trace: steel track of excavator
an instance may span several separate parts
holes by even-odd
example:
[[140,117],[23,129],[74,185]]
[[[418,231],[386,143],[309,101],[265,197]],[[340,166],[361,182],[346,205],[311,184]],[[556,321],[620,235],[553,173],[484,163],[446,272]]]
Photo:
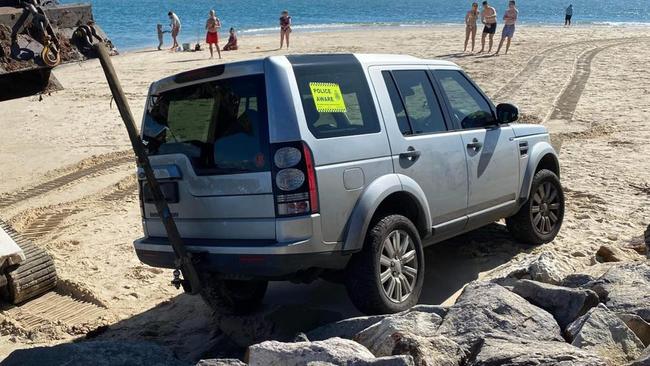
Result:
[[[0,219],[0,229],[7,233],[16,244],[22,249],[25,256],[25,261],[16,266],[12,266],[4,270],[0,275],[0,292],[7,301],[14,304],[18,304],[42,294],[53,289],[56,285],[57,281],[57,275],[52,257],[44,250],[18,233],[8,224]],[[4,286],[1,285],[6,282]]]

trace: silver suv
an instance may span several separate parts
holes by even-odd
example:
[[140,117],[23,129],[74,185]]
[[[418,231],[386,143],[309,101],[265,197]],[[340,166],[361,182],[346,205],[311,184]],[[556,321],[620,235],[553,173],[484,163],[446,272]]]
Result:
[[[422,290],[425,266],[422,248],[504,218],[515,239],[532,245],[553,241],[563,221],[564,205],[557,155],[550,143],[548,131],[540,125],[512,124],[518,117],[517,107],[507,104],[495,105],[459,67],[451,62],[424,60],[408,56],[335,54],[284,56],[213,66],[177,74],[151,84],[141,130],[151,161],[185,245],[195,256],[204,283],[202,296],[214,309],[248,312],[260,304],[270,280],[312,281],[320,277],[342,279],[355,306],[367,314],[397,312],[415,305]],[[152,266],[174,268],[174,255],[143,175],[139,173],[144,236],[133,243],[141,261]]]

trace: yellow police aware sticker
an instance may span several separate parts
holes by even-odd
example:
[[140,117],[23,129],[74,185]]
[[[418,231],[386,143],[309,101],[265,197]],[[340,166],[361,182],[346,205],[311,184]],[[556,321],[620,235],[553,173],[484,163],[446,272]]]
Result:
[[312,95],[317,111],[323,113],[342,113],[347,112],[345,102],[342,95],[339,84],[333,83],[311,82],[309,83]]

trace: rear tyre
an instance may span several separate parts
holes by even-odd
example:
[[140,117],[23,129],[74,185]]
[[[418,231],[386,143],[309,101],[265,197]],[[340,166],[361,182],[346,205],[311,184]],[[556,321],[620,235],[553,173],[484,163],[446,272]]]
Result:
[[423,251],[420,237],[416,228],[408,218],[400,215],[391,215],[385,217],[375,224],[369,231],[362,251],[354,255],[348,265],[345,281],[348,294],[355,306],[365,314],[376,314],[395,313],[406,310],[417,303],[423,286],[425,268]]
[[268,281],[238,280],[226,280],[218,278],[212,274],[208,274],[203,277],[203,287],[201,291],[201,296],[206,303],[217,313],[222,314],[230,314],[239,315],[248,314],[258,309],[261,305],[268,286]]
[[507,228],[513,237],[517,240],[530,245],[538,245],[550,242],[555,238],[561,227],[564,215],[565,205],[563,190],[559,179],[557,175],[551,171],[543,169],[536,173],[533,179],[530,196],[526,202],[514,216],[506,219]]

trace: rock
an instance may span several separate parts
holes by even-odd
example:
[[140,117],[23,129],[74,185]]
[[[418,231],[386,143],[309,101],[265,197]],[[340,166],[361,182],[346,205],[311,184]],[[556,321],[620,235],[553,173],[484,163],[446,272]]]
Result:
[[636,252],[641,255],[646,256],[648,255],[648,246],[647,246],[643,236],[638,237],[634,238],[628,242],[623,244],[622,247],[628,249],[634,250]]
[[312,341],[324,340],[329,338],[338,337],[348,339],[352,339],[356,334],[372,325],[377,323],[387,317],[389,315],[377,315],[373,316],[366,316],[347,319],[342,320],[319,327],[306,333],[306,336]]
[[601,246],[596,253],[596,258],[598,262],[618,262],[637,261],[641,261],[645,259],[635,251],[630,249],[622,248],[611,245],[606,244]]
[[596,277],[586,274],[572,274],[567,276],[561,281],[560,286],[571,288],[576,288],[581,287],[588,283],[596,280]]
[[609,309],[618,314],[635,314],[639,316],[647,322],[650,322],[650,261],[645,262],[623,263],[617,264],[611,268],[597,280],[584,286],[593,290],[598,294]]
[[129,366],[151,365],[172,366],[185,366],[189,364],[176,359],[170,350],[150,342],[138,341],[93,341],[63,344],[50,347],[40,347],[13,351],[2,363],[3,366],[29,366],[33,365],[64,366],[84,366],[88,365],[99,366],[114,366],[118,365]]
[[247,365],[243,362],[237,359],[208,359],[204,360],[200,360],[196,365],[197,366],[245,366]]
[[650,347],[647,347],[641,355],[633,362],[628,365],[630,366],[650,366]]
[[531,303],[551,313],[559,325],[563,329],[577,318],[583,315],[590,309],[599,304],[599,299],[597,294],[591,290],[573,289],[527,280],[520,280],[514,286],[512,291],[527,300]]
[[[346,364],[346,366],[415,366],[412,357],[408,356],[391,356],[387,357],[376,358],[371,360],[366,360],[352,361]],[[307,363],[306,366],[341,366],[328,362],[324,362],[316,361]]]
[[586,314],[579,318],[568,326],[566,332],[572,345],[587,350],[597,353],[600,356],[611,361],[615,364],[622,364],[634,360],[640,355],[644,348],[643,344],[635,334],[618,317],[603,304],[599,304],[597,307],[593,308]]
[[631,314],[617,314],[618,317],[630,328],[646,347],[650,345],[650,324],[637,315]]
[[306,329],[312,329],[325,324],[342,319],[340,314],[332,311],[295,305],[281,305],[266,308],[254,314],[243,316],[224,315],[216,314],[215,320],[220,330],[234,342],[242,348],[258,342],[269,340],[289,341],[294,339],[296,334]]
[[488,282],[472,282],[466,286],[456,303],[449,310],[439,329],[439,334],[447,336],[461,345],[467,350],[486,337],[500,337],[511,336],[526,340],[551,341],[564,341],[560,333],[560,328],[551,314],[531,304],[521,297],[494,283]]
[[598,356],[563,342],[535,341],[531,341],[511,339],[504,339],[486,338],[473,360],[471,360],[471,365],[476,366],[499,366],[503,365],[514,366],[549,365],[584,366],[605,366],[606,362]]
[[276,341],[267,341],[250,346],[247,353],[247,360],[250,366],[281,366],[304,365],[310,362],[327,362],[339,365],[357,361],[370,360],[376,358],[368,349],[353,341],[340,338],[332,338],[324,341],[307,342],[287,343]]
[[576,268],[568,259],[560,256],[552,251],[545,251],[537,255],[528,255],[519,260],[518,262],[505,264],[490,272],[485,278],[487,280],[510,278],[519,279],[529,279],[541,282],[553,284],[559,284],[567,276],[575,272]]
[[428,313],[413,311],[390,316],[358,333],[353,339],[367,348],[376,356],[378,357],[391,355],[395,344],[392,335],[398,332],[423,336],[434,336],[442,320],[440,316],[434,313]]
[[420,304],[414,306],[409,310],[406,312],[418,312],[431,313],[436,314],[442,318],[446,316],[449,307],[438,305],[434,305]]
[[457,343],[446,337],[440,335],[428,337],[423,337],[410,333],[406,334],[398,332],[391,335],[394,345],[393,354],[408,355],[412,356],[416,366],[456,366],[464,364],[465,359],[467,354]]

